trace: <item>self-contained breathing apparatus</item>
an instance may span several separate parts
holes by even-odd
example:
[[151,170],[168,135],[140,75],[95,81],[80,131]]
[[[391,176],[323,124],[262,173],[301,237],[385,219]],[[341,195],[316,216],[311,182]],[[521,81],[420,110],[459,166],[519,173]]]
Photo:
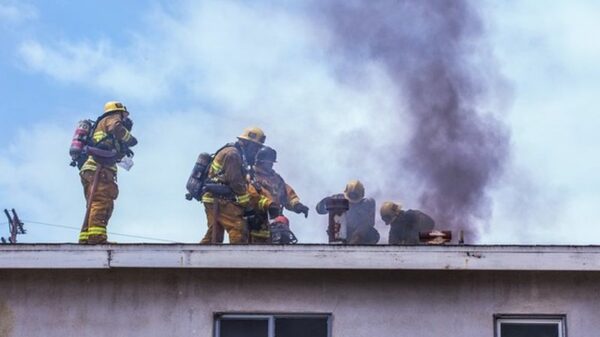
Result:
[[194,166],[192,172],[189,177],[186,186],[188,193],[186,193],[185,198],[188,200],[196,199],[197,201],[201,200],[202,191],[208,175],[208,169],[214,157],[214,156],[207,153],[200,153]]
[[[123,144],[119,144],[120,152],[113,147],[109,148],[104,144],[108,140],[114,138],[111,134],[94,144],[93,137],[96,127],[100,121],[109,114],[103,114],[95,121],[88,119],[79,121],[76,127],[69,150],[69,154],[71,158],[70,166],[79,168],[80,170],[90,155],[93,156],[94,160],[102,165],[107,166],[113,165],[120,162],[125,158],[130,158],[135,155],[128,147]],[[122,121],[123,126],[130,132],[134,122],[128,117]],[[127,170],[134,164],[129,160],[125,167]]]
[[71,161],[70,166],[81,168],[88,157],[85,148],[91,141],[92,128],[93,130],[96,123],[88,119],[79,121],[77,125],[74,133],[69,151],[71,157]]
[[273,220],[269,225],[270,229],[271,240],[271,244],[296,244],[298,241],[296,237],[293,232],[289,228],[289,221],[286,216],[280,215]]
[[233,192],[229,186],[208,181],[208,175],[210,166],[218,153],[225,148],[235,146],[235,143],[228,143],[212,154],[204,153],[206,152],[200,153],[198,157],[186,184],[186,188],[188,192],[185,196],[186,199],[191,201],[193,199],[200,201],[204,192],[210,192],[226,199],[233,198],[235,199]]
[[193,199],[200,201],[204,193],[209,192],[216,195],[220,198],[228,200],[235,201],[235,195],[229,186],[222,184],[217,181],[212,181],[208,180],[208,175],[211,164],[218,153],[222,150],[228,147],[234,147],[238,149],[242,158],[244,175],[249,177],[250,182],[256,187],[257,186],[251,166],[247,160],[243,150],[235,143],[228,143],[212,154],[204,153],[206,152],[200,153],[196,161],[186,184],[186,190],[189,192],[185,194],[185,198],[190,201]]

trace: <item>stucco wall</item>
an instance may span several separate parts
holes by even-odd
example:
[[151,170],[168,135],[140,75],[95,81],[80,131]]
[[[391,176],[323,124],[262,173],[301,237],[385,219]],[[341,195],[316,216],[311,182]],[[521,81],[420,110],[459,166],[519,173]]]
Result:
[[493,336],[493,314],[501,313],[567,314],[568,337],[595,337],[600,327],[600,272],[496,272],[474,271],[325,271],[295,270],[289,271],[169,269],[114,269],[110,270],[0,270],[0,336],[38,337],[93,336],[157,336],[212,336],[213,312],[316,312],[333,314],[333,335],[338,337],[407,336],[451,336],[476,337]]

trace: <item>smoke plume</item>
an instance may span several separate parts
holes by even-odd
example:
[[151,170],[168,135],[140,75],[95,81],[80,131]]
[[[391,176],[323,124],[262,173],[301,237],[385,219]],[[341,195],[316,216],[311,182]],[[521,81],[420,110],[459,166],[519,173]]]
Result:
[[[342,56],[342,73],[345,78],[354,78],[352,72],[366,64],[375,63],[383,68],[395,86],[398,97],[405,105],[394,118],[407,125],[411,133],[407,149],[404,153],[389,151],[394,158],[394,173],[396,177],[409,175],[418,187],[413,191],[402,191],[403,194],[418,193],[419,206],[435,218],[439,228],[459,230],[463,229],[469,241],[476,240],[479,231],[491,216],[491,204],[487,191],[501,174],[509,151],[509,136],[502,122],[486,109],[499,92],[498,84],[502,82],[496,71],[485,40],[484,28],[478,13],[469,0],[398,0],[358,1],[339,0],[319,6],[320,16],[330,29],[333,52]],[[391,140],[390,148],[397,148]]]

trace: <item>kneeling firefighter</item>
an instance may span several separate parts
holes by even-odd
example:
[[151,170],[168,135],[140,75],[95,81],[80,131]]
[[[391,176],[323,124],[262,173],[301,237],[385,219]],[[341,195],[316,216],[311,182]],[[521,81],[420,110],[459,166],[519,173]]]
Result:
[[[258,151],[253,168],[257,189],[260,193],[280,206],[298,214],[304,214],[307,218],[309,208],[300,202],[300,199],[292,187],[286,183],[282,177],[272,168],[277,159],[277,152],[269,147],[265,146]],[[269,220],[269,215],[265,212],[257,211],[256,218],[255,229],[250,231],[251,239],[255,242],[270,243],[290,243],[295,240],[290,239],[289,242],[280,242],[286,238],[278,235],[279,240],[273,240]],[[274,221],[273,224],[280,224],[288,221],[283,221],[279,218],[282,221]],[[287,229],[289,232],[289,223],[287,223]]]
[[[79,141],[78,143],[75,138],[71,148],[71,155],[74,163],[81,162],[80,175],[86,201],[86,213],[79,238],[79,244],[99,244],[107,242],[107,225],[113,211],[114,203],[118,196],[117,175],[117,168],[116,164],[125,158],[133,156],[133,152],[129,148],[137,145],[137,140],[130,132],[133,124],[129,117],[129,112],[121,102],[111,101],[104,104],[104,112],[94,123],[90,123],[88,129],[90,133],[86,136],[76,131],[76,137]],[[74,150],[78,147],[73,145],[85,144],[80,152]],[[131,161],[125,169],[130,169]]]
[[201,243],[223,243],[223,228],[228,234],[230,244],[248,243],[248,235],[246,227],[245,214],[247,214],[247,208],[251,205],[261,209],[267,209],[272,206],[270,200],[249,189],[247,177],[250,173],[250,167],[257,152],[262,147],[266,137],[264,133],[259,127],[246,128],[236,142],[225,145],[215,153],[206,169],[206,175],[205,182],[201,182],[202,187],[199,192],[200,200],[204,203],[207,220],[208,229]]

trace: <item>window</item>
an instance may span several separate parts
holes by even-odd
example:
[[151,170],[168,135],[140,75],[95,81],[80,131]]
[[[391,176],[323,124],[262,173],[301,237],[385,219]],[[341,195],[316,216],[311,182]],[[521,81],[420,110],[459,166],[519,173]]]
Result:
[[330,327],[331,315],[327,314],[277,314],[273,315],[255,314],[215,314],[215,337],[331,337],[331,331]]
[[566,337],[566,317],[563,315],[495,315],[495,322],[495,337]]

